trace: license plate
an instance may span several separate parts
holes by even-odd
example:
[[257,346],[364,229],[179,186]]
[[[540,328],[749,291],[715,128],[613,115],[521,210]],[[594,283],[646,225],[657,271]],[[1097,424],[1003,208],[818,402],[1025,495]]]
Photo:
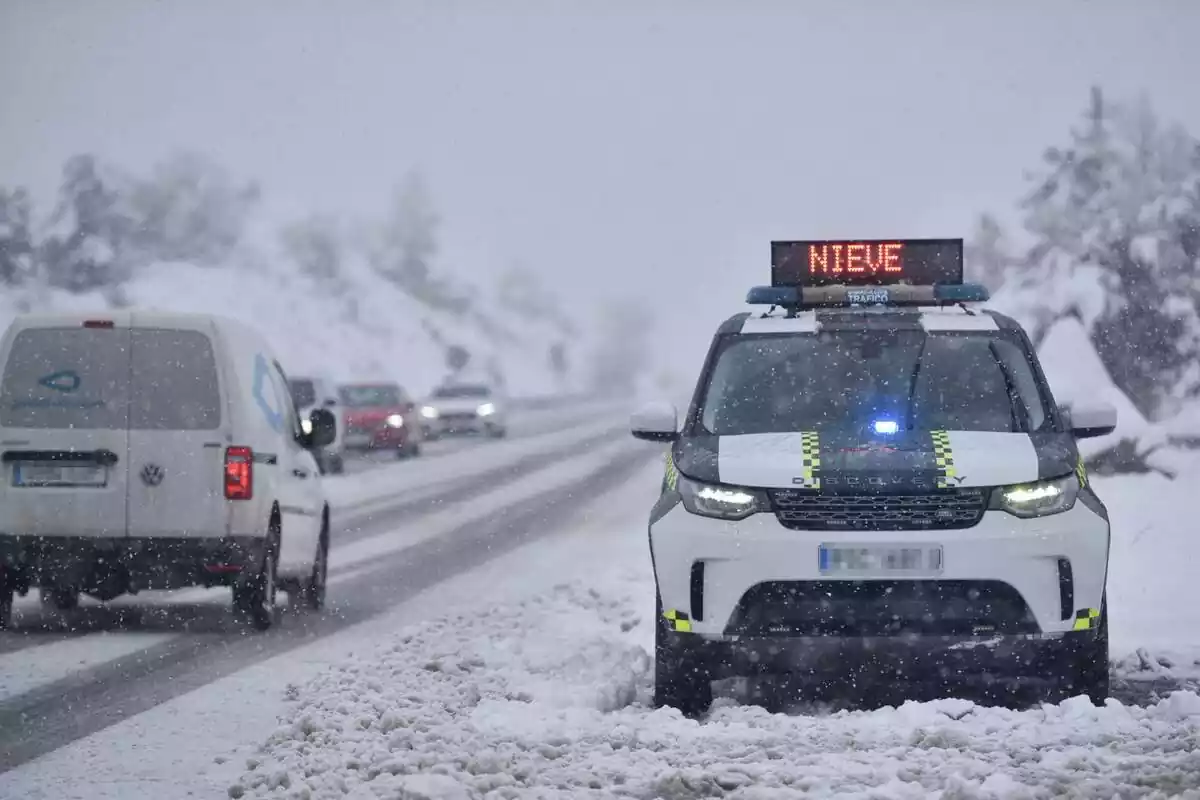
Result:
[[20,487],[43,487],[54,486],[73,487],[78,486],[101,487],[106,485],[107,472],[105,466],[92,464],[42,464],[17,462],[13,468],[13,485]]
[[890,298],[890,294],[888,290],[884,289],[873,288],[871,289],[851,289],[847,291],[847,298],[850,303],[855,304],[885,304],[889,302]]
[[943,551],[941,545],[907,546],[833,546],[821,545],[818,552],[819,569],[822,574],[841,574],[846,573],[869,574],[888,574],[901,573],[934,574],[941,572]]

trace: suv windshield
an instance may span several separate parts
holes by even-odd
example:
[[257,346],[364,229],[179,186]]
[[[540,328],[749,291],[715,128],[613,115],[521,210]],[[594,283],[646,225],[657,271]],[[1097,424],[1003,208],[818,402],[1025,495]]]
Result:
[[446,386],[436,389],[433,394],[433,398],[446,399],[488,398],[491,393],[487,386],[479,385],[458,385],[454,386]]
[[305,408],[314,405],[316,401],[315,386],[313,381],[306,379],[292,379],[289,383],[291,393],[294,405],[298,408]]
[[403,404],[401,387],[393,385],[353,385],[340,387],[339,393],[342,404],[348,407],[394,407]]
[[705,431],[718,435],[790,432],[805,430],[865,430],[878,418],[895,420],[901,430],[941,430],[1017,432],[1038,430],[1048,420],[1048,404],[1020,338],[1005,331],[927,333],[921,330],[826,331],[818,334],[752,335],[729,337],[720,350],[702,398],[699,424]]

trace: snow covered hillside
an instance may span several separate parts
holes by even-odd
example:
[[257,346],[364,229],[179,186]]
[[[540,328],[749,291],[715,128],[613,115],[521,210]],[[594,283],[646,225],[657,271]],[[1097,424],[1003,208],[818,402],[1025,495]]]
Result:
[[1200,595],[1185,557],[1195,538],[1185,516],[1188,486],[1156,476],[1101,479],[1096,484],[1114,514],[1113,572],[1109,580],[1116,696],[1100,709],[1080,698],[1024,711],[985,707],[954,698],[868,711],[832,711],[809,707],[774,714],[727,695],[702,723],[648,707],[652,671],[654,586],[645,549],[644,512],[654,497],[661,466],[636,474],[619,498],[607,498],[578,531],[521,552],[433,591],[419,604],[434,617],[377,642],[364,638],[358,654],[285,693],[290,708],[258,753],[240,755],[246,768],[228,792],[234,798],[418,798],[440,800],[487,798],[636,798],[769,800],[806,797],[1162,797],[1200,794],[1193,743],[1200,734],[1200,616]]
[[[549,365],[548,348],[562,337],[547,325],[488,307],[485,297],[480,304],[505,330],[490,330],[476,318],[461,318],[426,306],[361,266],[346,271],[338,288],[315,282],[289,266],[248,259],[246,263],[204,268],[182,263],[155,263],[142,269],[116,293],[73,294],[39,287],[11,289],[0,299],[0,326],[20,311],[103,310],[116,302],[136,307],[189,312],[211,312],[237,317],[253,325],[271,341],[291,374],[324,373],[336,380],[395,379],[419,397],[447,376],[446,348],[457,344],[472,355],[463,377],[501,375],[513,396],[534,396],[574,391],[578,382],[570,373],[561,381]],[[568,361],[580,361],[582,344],[568,345]]]

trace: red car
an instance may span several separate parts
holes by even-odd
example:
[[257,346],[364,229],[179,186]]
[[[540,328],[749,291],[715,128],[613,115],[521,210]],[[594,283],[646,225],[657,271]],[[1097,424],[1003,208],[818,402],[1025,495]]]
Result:
[[345,431],[344,440],[346,449],[371,450],[392,449],[399,458],[419,455],[422,436],[421,426],[415,403],[396,382],[343,384],[339,389]]

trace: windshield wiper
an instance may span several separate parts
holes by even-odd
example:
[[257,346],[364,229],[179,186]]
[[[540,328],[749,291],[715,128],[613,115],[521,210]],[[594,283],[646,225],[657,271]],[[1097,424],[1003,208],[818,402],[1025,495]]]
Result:
[[907,409],[905,430],[913,430],[915,426],[915,396],[918,378],[929,339],[929,335],[925,335],[922,339],[920,348],[917,353],[913,369],[910,378],[910,385],[907,402]]
[[994,342],[989,342],[989,349],[1004,378],[1013,424],[1017,432],[1030,432],[1030,422],[1028,411],[1020,398],[1018,389],[1012,375],[1006,366],[997,349]]

